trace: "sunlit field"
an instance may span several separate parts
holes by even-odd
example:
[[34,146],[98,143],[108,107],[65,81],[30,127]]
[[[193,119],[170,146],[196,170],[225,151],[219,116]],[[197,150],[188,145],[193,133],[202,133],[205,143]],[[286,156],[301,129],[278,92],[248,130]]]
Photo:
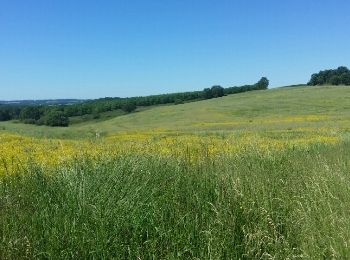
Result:
[[0,153],[1,158],[0,173],[5,174],[11,174],[14,170],[19,169],[28,164],[34,163],[43,167],[59,166],[84,155],[90,159],[130,153],[141,155],[146,154],[165,156],[171,158],[188,158],[192,161],[199,161],[206,160],[209,156],[228,155],[237,155],[254,151],[264,154],[281,151],[292,148],[306,149],[314,144],[336,144],[342,142],[343,136],[335,130],[326,128],[313,131],[306,129],[298,129],[291,131],[278,131],[257,133],[253,132],[236,132],[229,134],[226,132],[216,132],[196,134],[163,132],[151,131],[153,132],[144,132],[122,133],[103,138],[98,137],[86,140],[44,139],[22,136],[10,133],[0,133],[1,150]]
[[[230,96],[219,99],[151,109],[97,123],[91,122],[56,129],[24,125],[16,122],[0,123],[0,255],[0,259],[39,258],[46,259],[111,259],[285,259],[300,258],[313,259],[350,258],[350,153],[349,108],[350,92],[346,87],[272,90]],[[246,104],[250,111],[245,111],[241,104]]]

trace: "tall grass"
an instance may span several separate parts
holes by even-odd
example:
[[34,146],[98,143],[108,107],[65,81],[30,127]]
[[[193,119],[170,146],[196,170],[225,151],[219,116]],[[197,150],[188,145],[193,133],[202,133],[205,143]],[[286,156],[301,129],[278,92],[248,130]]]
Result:
[[82,158],[49,172],[38,165],[30,165],[13,174],[0,177],[0,259],[40,258],[59,259],[113,258],[119,259],[229,259],[274,258],[278,259],[293,258],[350,258],[350,143],[333,146],[321,145],[308,149],[262,154],[255,152],[239,155],[225,155],[209,157],[203,162],[193,162],[183,159],[150,155],[125,154],[110,158],[94,159]]

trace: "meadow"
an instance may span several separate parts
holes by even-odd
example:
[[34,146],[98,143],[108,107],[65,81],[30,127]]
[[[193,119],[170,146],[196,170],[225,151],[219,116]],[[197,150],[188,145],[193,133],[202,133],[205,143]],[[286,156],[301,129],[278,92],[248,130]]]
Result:
[[105,120],[79,121],[67,128],[26,125],[13,121],[0,123],[0,259],[40,258],[49,259],[237,259],[350,258],[350,252],[350,128],[350,87],[309,87],[284,88],[231,95],[220,98],[177,105],[161,106]]

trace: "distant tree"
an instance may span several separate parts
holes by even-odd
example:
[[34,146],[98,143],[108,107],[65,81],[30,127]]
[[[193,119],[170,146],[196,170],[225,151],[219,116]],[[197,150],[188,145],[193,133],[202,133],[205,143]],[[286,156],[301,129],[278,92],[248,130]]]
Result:
[[346,73],[344,73],[340,76],[341,80],[341,83],[345,85],[350,85],[350,72]]
[[349,73],[350,71],[347,67],[343,66],[339,66],[341,67],[338,67],[336,71],[337,75],[341,75],[345,73]]
[[137,108],[135,104],[136,103],[131,102],[127,102],[123,105],[122,106],[122,110],[128,113],[132,112]]
[[23,108],[20,113],[20,119],[24,121],[25,120],[29,119],[36,120],[40,119],[41,115],[42,117],[43,111],[39,108],[41,107],[33,106],[27,106]]
[[95,119],[99,119],[101,117],[100,113],[99,113],[96,111],[95,110],[92,114],[92,118]]
[[221,97],[224,96],[224,88],[218,85],[214,85],[216,86],[212,86],[211,89],[211,94],[213,98]]
[[269,80],[265,77],[263,77],[255,84],[256,88],[260,90],[267,89],[269,84]]
[[6,121],[11,119],[11,117],[9,111],[10,110],[4,109],[0,109],[0,121]]
[[317,73],[313,73],[315,74],[312,74],[311,78],[307,84],[311,86],[314,86],[319,85],[319,74]]
[[179,99],[175,99],[174,104],[176,105],[185,103],[182,101],[184,100]]
[[203,98],[205,99],[209,99],[213,98],[213,94],[211,89],[209,88],[205,88],[203,91]]
[[328,81],[328,83],[330,83],[332,85],[337,85],[341,84],[341,77],[337,75],[333,75]]
[[54,111],[50,111],[44,118],[44,123],[49,126],[61,126],[65,127],[69,125],[69,119],[62,111],[58,111],[52,110]]
[[324,70],[318,72],[320,73],[315,73],[311,75],[311,79],[309,80],[308,85],[314,86],[319,85],[324,85],[328,84],[333,85],[339,85],[341,84],[350,85],[350,71],[347,67],[343,66],[341,66],[336,69]]

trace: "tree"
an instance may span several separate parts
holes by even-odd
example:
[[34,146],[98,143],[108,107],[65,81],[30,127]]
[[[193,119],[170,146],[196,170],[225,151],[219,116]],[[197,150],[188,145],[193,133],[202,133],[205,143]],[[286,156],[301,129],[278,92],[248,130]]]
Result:
[[318,72],[320,73],[315,73],[311,75],[311,79],[309,80],[308,85],[314,86],[317,85],[323,85],[327,84],[334,85],[339,85],[341,84],[350,85],[350,71],[347,67],[343,66],[341,66],[336,69],[324,70]]
[[131,102],[127,102],[123,105],[122,106],[122,110],[128,113],[132,112],[133,111],[137,108],[135,104],[136,103]]
[[40,108],[41,107],[31,106],[27,106],[23,108],[20,113],[20,119],[24,121],[24,120],[28,119],[35,120],[33,121],[40,119],[40,118],[43,113]]
[[265,77],[262,77],[255,85],[257,88],[258,89],[262,90],[263,89],[267,89],[269,84],[269,80]]
[[311,78],[307,84],[311,86],[315,86],[319,84],[319,74],[315,73],[313,74],[312,74]]
[[329,79],[329,83],[332,85],[337,85],[341,84],[341,80],[340,76],[336,75],[334,75]]
[[62,111],[58,111],[52,110],[54,111],[50,111],[44,118],[44,123],[49,126],[61,126],[65,127],[69,125],[69,119]]
[[338,75],[342,75],[344,73],[349,73],[350,72],[348,68],[344,66],[341,66],[337,68],[336,72]]
[[340,78],[341,78],[341,83],[345,85],[350,85],[350,72],[346,73],[343,73]]
[[216,85],[212,87],[211,90],[212,97],[214,97],[215,98],[224,96],[224,88],[218,85]]
[[0,109],[0,121],[6,121],[11,119],[11,117],[9,111],[10,110],[4,109]]
[[209,99],[213,98],[212,90],[209,88],[205,88],[203,91],[203,98],[205,99]]
[[176,105],[180,104],[184,104],[183,100],[179,99],[175,99],[174,104]]

